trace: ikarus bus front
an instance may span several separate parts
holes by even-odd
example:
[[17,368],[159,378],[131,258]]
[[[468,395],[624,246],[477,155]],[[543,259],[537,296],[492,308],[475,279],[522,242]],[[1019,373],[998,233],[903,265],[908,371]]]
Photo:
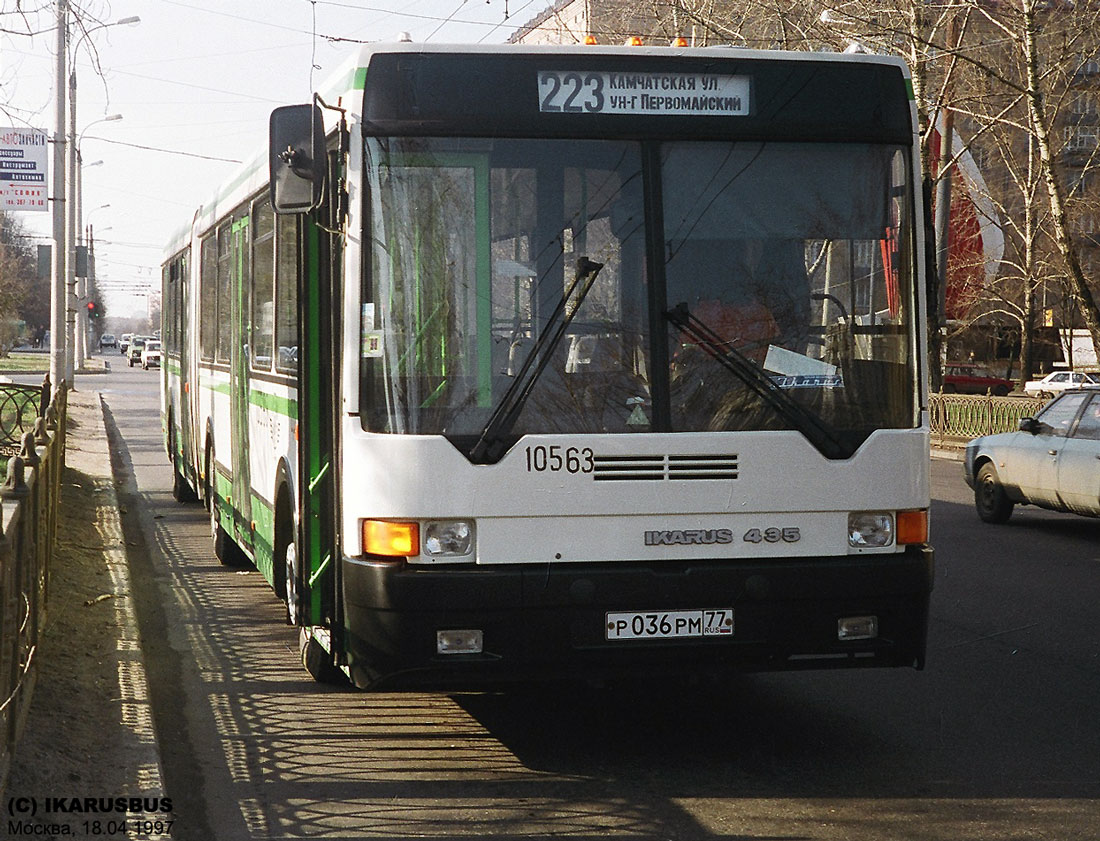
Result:
[[[288,436],[262,434],[259,400],[244,400],[252,465],[267,459],[266,487],[251,487],[251,511],[271,509],[256,528],[244,528],[228,475],[225,499],[212,492],[230,538],[271,579],[302,632],[306,666],[319,678],[349,676],[359,686],[822,667],[923,666],[934,557],[928,542],[929,445],[924,364],[924,224],[915,111],[908,71],[897,58],[716,49],[457,47],[398,44],[366,48],[338,84],[308,105],[280,109],[272,116],[271,183],[259,182],[254,199],[273,202],[286,251],[240,272],[241,297],[272,295],[293,276],[299,317]],[[204,467],[196,463],[177,470],[205,488]],[[275,283],[253,276],[271,264]]]

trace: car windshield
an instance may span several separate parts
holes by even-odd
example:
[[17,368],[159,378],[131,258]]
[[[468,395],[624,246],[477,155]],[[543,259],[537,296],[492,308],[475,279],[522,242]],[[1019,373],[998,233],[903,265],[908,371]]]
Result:
[[[798,429],[830,457],[848,456],[874,429],[916,425],[911,187],[905,180],[907,152],[900,147],[866,144],[666,142],[650,157],[638,143],[609,141],[368,138],[369,216],[361,330],[361,418],[366,429],[380,432],[446,435],[466,452],[486,437],[544,433]],[[644,201],[643,186],[659,178],[662,204]]]

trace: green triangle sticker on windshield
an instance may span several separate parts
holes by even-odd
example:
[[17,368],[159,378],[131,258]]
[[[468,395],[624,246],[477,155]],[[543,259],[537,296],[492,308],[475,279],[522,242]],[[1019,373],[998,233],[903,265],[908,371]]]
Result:
[[639,404],[634,407],[627,421],[627,425],[643,425],[647,426],[651,423],[640,404]]

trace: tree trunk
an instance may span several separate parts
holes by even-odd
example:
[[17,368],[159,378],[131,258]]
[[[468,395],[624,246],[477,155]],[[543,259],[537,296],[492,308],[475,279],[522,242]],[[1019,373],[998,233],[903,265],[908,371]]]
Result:
[[1038,150],[1041,170],[1048,192],[1057,247],[1064,261],[1073,297],[1089,331],[1097,358],[1100,359],[1100,309],[1083,273],[1078,250],[1071,237],[1058,168],[1053,156],[1045,102],[1039,86],[1039,61],[1038,56],[1036,10],[1034,0],[1023,0],[1025,62],[1027,75],[1027,96],[1029,119]]

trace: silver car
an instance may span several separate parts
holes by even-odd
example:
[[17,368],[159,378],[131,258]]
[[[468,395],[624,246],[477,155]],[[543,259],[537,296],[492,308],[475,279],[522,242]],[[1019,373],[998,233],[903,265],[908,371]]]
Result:
[[978,515],[985,522],[1002,523],[1008,520],[1016,503],[1031,505],[1100,518],[1100,387],[1065,391],[1033,417],[1020,420],[1020,431],[979,437],[968,443],[965,456],[965,479],[973,490]]

